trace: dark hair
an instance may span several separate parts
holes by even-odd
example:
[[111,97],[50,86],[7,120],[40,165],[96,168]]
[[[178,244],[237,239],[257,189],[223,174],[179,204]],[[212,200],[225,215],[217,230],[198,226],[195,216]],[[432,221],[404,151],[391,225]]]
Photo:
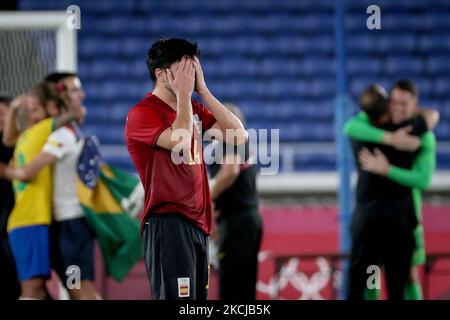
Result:
[[66,78],[73,77],[77,77],[77,74],[72,72],[55,72],[47,75],[44,80],[45,81],[53,83],[57,83],[65,79]]
[[381,85],[375,84],[369,86],[364,90],[359,99],[359,103],[362,110],[367,113],[370,119],[374,121],[379,120],[381,116],[387,112],[388,96],[384,88]]
[[181,60],[183,56],[188,56],[192,58],[195,56],[200,57],[200,51],[197,44],[181,38],[170,38],[168,39],[159,39],[153,43],[150,49],[147,51],[146,62],[152,81],[156,81],[155,69],[160,68],[169,68],[174,63]]
[[391,91],[397,88],[403,91],[406,91],[410,93],[416,98],[419,96],[419,92],[418,88],[414,83],[409,80],[403,80],[400,80],[395,83],[392,88]]
[[56,105],[59,110],[66,108],[66,106],[63,100],[56,89],[55,84],[48,81],[44,81],[32,87],[31,94],[35,96],[39,99],[39,102],[45,109],[48,101],[54,101]]
[[11,97],[7,96],[0,96],[0,103],[2,103],[8,105],[11,103],[12,99]]

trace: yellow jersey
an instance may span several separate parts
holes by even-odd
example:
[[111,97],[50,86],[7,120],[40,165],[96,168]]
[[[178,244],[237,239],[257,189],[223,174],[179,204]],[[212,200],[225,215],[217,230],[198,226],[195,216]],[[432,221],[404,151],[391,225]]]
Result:
[[[16,228],[37,225],[50,225],[52,217],[52,177],[51,166],[44,166],[32,180],[25,182],[14,180],[13,185],[15,197],[15,205],[8,220],[7,230],[10,231]],[[45,144],[48,137],[54,129],[54,118],[48,118],[31,127],[21,134],[17,142],[14,152],[15,167],[21,167],[32,162],[32,161],[41,151]]]

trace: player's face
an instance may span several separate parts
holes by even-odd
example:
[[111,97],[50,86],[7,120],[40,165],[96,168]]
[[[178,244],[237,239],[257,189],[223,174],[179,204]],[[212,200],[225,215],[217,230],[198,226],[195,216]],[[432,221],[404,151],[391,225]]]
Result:
[[391,93],[389,104],[389,109],[390,117],[393,123],[397,124],[413,117],[415,109],[417,104],[417,99],[410,92],[399,89],[398,88],[394,88]]
[[29,116],[30,124],[32,125],[37,123],[45,119],[47,116],[45,109],[45,107],[41,105],[39,99],[35,96],[30,94],[27,98],[27,106],[29,110]]
[[7,111],[7,105],[4,103],[0,103],[0,130],[2,130],[4,126],[5,119]]
[[68,78],[63,80],[64,85],[67,87],[67,93],[70,103],[74,105],[74,106],[78,106],[82,105],[85,98],[85,94],[82,88],[81,82],[79,78],[77,77],[70,77]]

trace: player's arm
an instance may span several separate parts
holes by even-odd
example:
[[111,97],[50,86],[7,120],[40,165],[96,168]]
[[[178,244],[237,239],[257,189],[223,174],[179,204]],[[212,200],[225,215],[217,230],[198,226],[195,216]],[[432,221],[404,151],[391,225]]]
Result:
[[248,134],[240,120],[218,100],[214,96],[209,90],[206,85],[202,67],[197,57],[194,57],[195,77],[195,90],[200,96],[205,105],[207,105],[216,120],[211,129],[221,131],[222,141],[228,144],[235,145],[239,145],[245,143],[248,139]]
[[53,127],[53,131],[54,131],[62,127],[67,125],[73,121],[75,121],[80,122],[84,117],[86,110],[83,106],[79,105],[81,106],[73,106],[69,107],[68,111],[65,112],[58,116],[54,118]]
[[232,186],[238,177],[240,172],[240,167],[238,159],[238,155],[230,153],[231,154],[226,154],[219,170],[214,178],[214,182],[211,188],[211,197],[213,200],[215,199],[226,190]]
[[440,115],[438,111],[428,108],[423,107],[418,109],[417,115],[422,116],[427,126],[428,130],[432,130],[436,127],[439,122]]
[[377,128],[371,124],[369,118],[365,112],[361,112],[354,116],[347,121],[344,127],[344,133],[348,136],[358,141],[369,142],[391,146],[398,150],[409,151],[416,151],[420,146],[420,138],[408,134],[412,129],[411,125],[399,129],[394,132],[387,131]]
[[27,181],[32,180],[38,173],[41,169],[48,165],[52,163],[56,160],[56,157],[53,155],[43,151],[41,151],[33,160],[32,162],[22,167],[18,168],[13,167],[9,166],[4,170],[3,175],[5,179],[11,180],[18,179],[16,180]]
[[427,132],[422,137],[422,147],[419,153],[415,159],[411,170],[400,168],[392,165],[387,175],[387,177],[405,186],[417,188],[423,190],[427,189],[430,185],[432,176],[434,173],[436,165],[436,140],[434,134],[431,132]]
[[10,104],[5,118],[5,122],[3,132],[3,136],[2,141],[4,145],[10,147],[14,147],[21,133],[17,125],[16,118],[18,111],[20,107],[25,106],[25,101],[26,97],[25,95],[21,95],[12,100]]
[[422,190],[427,189],[430,185],[432,176],[435,170],[436,162],[436,140],[434,135],[432,132],[428,132],[421,136],[422,146],[420,152],[415,158],[411,169],[406,169],[391,165],[382,152],[376,149],[373,155],[366,149],[361,151],[359,157],[362,169],[373,173],[385,176],[398,183],[407,187],[420,189]]
[[195,70],[192,61],[189,59],[183,58],[180,63],[177,71],[174,76],[169,68],[166,70],[169,83],[177,98],[177,114],[171,126],[163,131],[159,136],[156,142],[157,146],[170,150],[172,150],[177,146],[182,146],[181,150],[190,150],[192,134],[193,132],[193,115],[191,97],[194,89],[195,75]]

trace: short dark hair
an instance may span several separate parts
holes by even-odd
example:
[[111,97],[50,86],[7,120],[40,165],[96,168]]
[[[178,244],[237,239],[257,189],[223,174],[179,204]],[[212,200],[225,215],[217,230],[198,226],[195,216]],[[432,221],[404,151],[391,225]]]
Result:
[[367,87],[363,92],[359,98],[359,103],[362,110],[368,115],[371,120],[376,121],[387,112],[388,98],[387,92],[382,86],[378,84],[374,84]]
[[47,75],[44,80],[45,81],[53,83],[57,83],[61,81],[66,78],[73,77],[77,77],[77,74],[72,72],[55,72]]
[[395,83],[394,84],[391,90],[391,91],[397,88],[403,91],[406,91],[410,93],[416,98],[419,96],[419,90],[418,88],[412,81],[403,79],[401,80],[400,80]]
[[159,39],[154,42],[149,50],[147,51],[146,62],[150,76],[153,81],[156,81],[155,69],[160,68],[164,69],[170,67],[174,63],[181,60],[183,56],[188,56],[192,58],[195,56],[200,57],[200,51],[198,46],[195,42],[191,42],[185,39],[179,38],[170,38],[166,39]]
[[12,98],[13,97],[7,96],[6,96],[0,95],[0,103],[1,103],[5,104],[9,106],[10,102],[11,104]]

